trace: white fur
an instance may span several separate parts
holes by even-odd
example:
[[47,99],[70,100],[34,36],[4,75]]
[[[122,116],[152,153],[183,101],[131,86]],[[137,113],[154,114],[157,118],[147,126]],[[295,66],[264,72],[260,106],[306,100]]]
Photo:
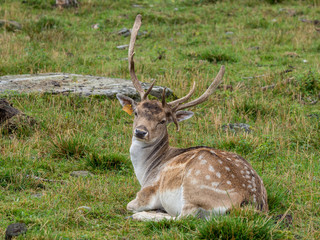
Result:
[[228,209],[229,208],[223,207],[217,207],[213,209],[212,212],[214,215],[224,215]]
[[200,189],[206,189],[214,191],[221,194],[227,194],[227,191],[225,190],[221,190],[217,188],[208,186],[206,185],[200,185]]
[[146,171],[146,165],[145,163],[147,159],[146,159],[149,155],[152,152],[153,148],[150,143],[148,144],[142,141],[137,140],[137,138],[133,136],[132,139],[132,143],[130,149],[130,156],[134,169],[135,173],[140,184],[141,186],[143,183]]
[[165,209],[167,213],[168,213],[172,216],[177,216],[181,213],[183,205],[183,187],[180,187],[180,188],[173,190],[168,190],[161,193],[160,194],[160,200],[164,209]]

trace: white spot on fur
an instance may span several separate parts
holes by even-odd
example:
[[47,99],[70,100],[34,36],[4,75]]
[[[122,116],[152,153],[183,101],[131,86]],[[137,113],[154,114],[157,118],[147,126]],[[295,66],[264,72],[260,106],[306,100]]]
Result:
[[229,185],[231,185],[231,181],[229,181],[225,182]]
[[188,177],[191,175],[192,171],[192,169],[190,169],[187,174],[187,178]]
[[239,167],[239,164],[235,163],[236,166]]
[[206,189],[214,191],[218,193],[225,194],[227,194],[227,191],[218,189],[219,188],[215,188],[205,185],[200,185],[200,189]]
[[229,167],[225,167],[226,170],[229,171],[230,171],[230,168]]
[[250,170],[253,175],[254,173],[254,171],[252,170]]
[[254,188],[250,190],[253,192],[256,192],[256,188]]
[[231,161],[231,158],[227,158],[229,157],[225,158],[230,161]]
[[205,177],[208,181],[210,179],[210,175],[206,175]]
[[191,180],[191,182],[194,186],[195,185],[199,182],[194,178]]
[[219,158],[218,162],[221,164],[223,163]]
[[217,171],[216,176],[219,178],[221,178],[221,174],[218,172]]
[[205,160],[203,160],[199,163],[202,165],[206,164],[208,162]]
[[200,160],[204,159],[203,158],[203,155],[201,155],[197,158]]
[[251,173],[248,171],[246,171],[246,174],[249,175]]
[[244,169],[246,169],[247,171],[248,168],[245,164]]
[[252,187],[252,185],[249,184],[248,187],[250,190]]
[[216,187],[221,183],[217,182],[213,182],[211,183],[213,187]]
[[195,173],[196,176],[200,175],[201,171],[199,170],[198,169]]
[[210,164],[208,169],[210,172],[214,172],[214,169]]
[[256,195],[254,193],[253,197],[253,201],[256,202]]
[[245,176],[246,179],[250,179],[250,176],[248,175]]
[[242,170],[239,172],[242,174],[244,174],[244,171]]
[[230,177],[235,178],[235,175],[233,174],[230,175],[232,176]]

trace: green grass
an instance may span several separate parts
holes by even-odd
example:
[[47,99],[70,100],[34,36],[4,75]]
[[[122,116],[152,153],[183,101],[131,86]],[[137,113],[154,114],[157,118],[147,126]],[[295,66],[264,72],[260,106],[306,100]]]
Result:
[[[0,130],[0,236],[4,235],[6,227],[11,223],[21,221],[28,225],[27,239],[251,239],[320,239],[320,233],[320,176],[320,114],[319,101],[320,81],[320,35],[315,24],[303,22],[299,19],[320,20],[319,1],[271,1],[246,0],[236,4],[232,1],[114,1],[82,0],[79,8],[59,10],[53,6],[55,1],[25,0],[0,0],[0,19],[14,20],[22,24],[22,30],[14,31],[0,27],[0,75],[51,72],[65,72],[123,78],[130,78],[126,61],[127,51],[115,49],[119,45],[128,44],[130,38],[117,35],[118,30],[131,27],[137,14],[141,12],[143,19],[142,30],[148,33],[138,37],[135,50],[136,71],[140,80],[150,82],[154,77],[158,84],[170,87],[178,97],[185,95],[195,80],[197,84],[196,96],[200,95],[209,85],[222,63],[227,67],[223,85],[232,85],[233,90],[219,90],[205,103],[194,108],[195,116],[181,125],[181,131],[176,133],[174,125],[169,126],[170,144],[179,147],[205,145],[237,152],[247,159],[263,178],[268,194],[270,211],[266,214],[250,211],[232,211],[229,215],[216,217],[208,222],[193,218],[155,223],[137,222],[124,218],[130,214],[126,209],[126,204],[134,198],[139,186],[131,165],[129,155],[132,129],[132,118],[122,111],[119,102],[101,97],[83,97],[71,95],[29,94],[6,93],[1,95],[18,108],[35,119],[37,123],[31,127],[24,125],[12,131]],[[252,133],[224,131],[222,126],[229,123],[248,123],[251,127]],[[294,220],[290,226],[274,222],[277,215],[289,213]],[[88,170],[94,175],[84,178],[70,176],[71,171]],[[29,176],[34,176],[63,182],[43,182]],[[89,206],[91,210],[80,210],[80,206]],[[275,85],[264,92],[261,87]],[[100,29],[92,29],[91,25],[97,23]],[[287,52],[294,52],[299,56],[291,57]],[[131,7],[136,3],[143,8]]]

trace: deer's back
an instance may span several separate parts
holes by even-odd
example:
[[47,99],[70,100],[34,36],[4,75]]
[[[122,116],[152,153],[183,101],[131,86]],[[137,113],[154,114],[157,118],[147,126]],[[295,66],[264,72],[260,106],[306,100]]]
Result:
[[[163,202],[164,208],[173,208],[172,212],[179,212],[180,207],[182,211],[183,206],[187,203],[198,206],[206,210],[219,209],[228,210],[233,206],[237,207],[247,203],[253,203],[259,210],[267,210],[267,195],[262,180],[249,163],[243,158],[236,154],[206,147],[188,149],[184,152],[176,156],[166,164],[160,174],[160,200]],[[174,200],[177,206],[172,206]]]

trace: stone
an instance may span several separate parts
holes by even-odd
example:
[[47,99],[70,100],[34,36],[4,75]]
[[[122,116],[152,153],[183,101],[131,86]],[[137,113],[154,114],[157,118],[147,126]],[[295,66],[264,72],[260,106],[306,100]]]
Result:
[[[118,78],[110,78],[97,76],[62,73],[45,73],[43,74],[8,75],[6,76],[0,77],[0,94],[8,92],[29,93],[33,92],[59,94],[71,94],[69,93],[78,94],[83,96],[98,95],[105,96],[109,98],[115,98],[118,93],[128,96],[137,100],[139,99],[139,95],[136,91],[131,80],[127,80]],[[150,94],[160,99],[163,91],[165,87],[159,86],[154,86]],[[166,96],[172,96],[173,94],[172,90],[166,87]],[[151,84],[147,83],[141,83],[142,87],[147,90]]]
[[11,31],[20,30],[22,29],[22,25],[19,23],[15,21],[4,20],[0,20],[0,27],[4,27],[8,30]]
[[74,171],[70,173],[71,176],[76,177],[84,177],[93,176],[91,175],[93,174],[88,171]]
[[119,36],[120,35],[126,37],[131,35],[131,31],[130,30],[126,28],[123,28],[117,32]]
[[32,194],[31,197],[34,198],[40,198],[44,195],[41,193],[34,193],[36,194]]
[[229,31],[224,34],[228,35],[233,35],[235,33],[233,32]]
[[62,8],[77,7],[79,6],[79,2],[78,4],[77,0],[56,0],[56,6],[60,8],[60,9]]
[[100,25],[98,23],[96,24],[91,25],[91,28],[95,29],[99,29],[100,27]]
[[141,211],[143,212],[139,212],[135,213],[128,218],[131,219],[139,221],[161,221],[165,219],[168,220],[172,219],[173,221],[175,218],[166,213],[161,212],[151,211],[145,212],[147,211]]
[[243,123],[230,123],[228,124],[224,124],[222,127],[222,129],[226,131],[227,130],[234,132],[240,132],[238,131],[242,130],[247,133],[249,133],[253,130],[251,130],[251,126],[247,124]]
[[250,50],[260,50],[260,47],[258,46],[253,46],[248,48]]
[[27,226],[23,223],[13,223],[8,226],[5,233],[5,240],[11,240],[12,238],[22,234],[25,234],[27,230]]
[[130,46],[126,44],[127,45],[120,45],[116,47],[117,49],[122,50],[126,49]]
[[133,3],[132,7],[137,8],[143,8],[143,6],[142,5],[134,4]]
[[[122,36],[125,37],[131,36],[131,30],[126,28],[123,28],[117,32],[117,34]],[[146,31],[139,31],[138,33],[138,37],[139,36],[147,35],[149,33]],[[127,49],[127,45],[123,45],[121,46],[126,46]],[[119,45],[118,47],[120,47]]]

